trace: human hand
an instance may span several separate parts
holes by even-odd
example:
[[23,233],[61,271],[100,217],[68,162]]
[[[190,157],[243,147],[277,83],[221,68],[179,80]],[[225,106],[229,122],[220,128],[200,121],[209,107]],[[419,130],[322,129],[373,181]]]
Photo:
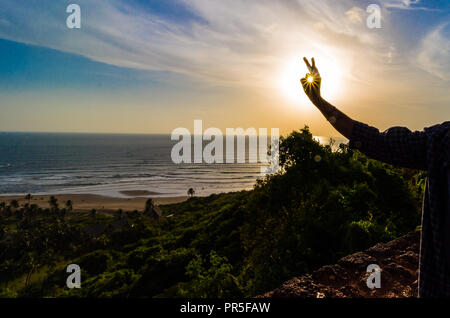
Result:
[[314,103],[318,102],[321,98],[320,88],[321,86],[321,78],[318,70],[315,64],[314,58],[312,58],[312,66],[309,62],[305,57],[303,59],[309,71],[300,81],[306,94],[310,100]]

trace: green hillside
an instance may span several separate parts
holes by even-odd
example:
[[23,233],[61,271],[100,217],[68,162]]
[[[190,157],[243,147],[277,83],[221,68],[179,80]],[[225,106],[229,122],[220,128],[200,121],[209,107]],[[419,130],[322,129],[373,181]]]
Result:
[[[280,145],[280,173],[258,181],[253,190],[192,198],[182,203],[162,206],[163,218],[156,219],[150,215],[131,211],[115,215],[76,212],[76,206],[60,208],[63,203],[53,202],[50,208],[44,209],[34,205],[19,206],[13,202],[5,202],[0,205],[0,295],[4,297],[225,297],[254,296],[277,287],[284,281],[330,263],[352,252],[365,249],[378,242],[391,240],[417,228],[420,223],[420,211],[425,173],[397,168],[369,159],[360,153],[348,150],[346,145],[341,145],[336,152],[329,146],[321,146],[306,127],[282,139]],[[67,289],[66,284],[66,266],[73,263],[80,265],[82,278],[81,289]]]

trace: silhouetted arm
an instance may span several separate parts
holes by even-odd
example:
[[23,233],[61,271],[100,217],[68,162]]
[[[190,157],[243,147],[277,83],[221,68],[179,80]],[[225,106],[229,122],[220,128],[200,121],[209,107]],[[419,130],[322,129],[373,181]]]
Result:
[[412,131],[405,127],[392,127],[383,132],[381,132],[376,128],[360,122],[354,121],[352,133],[349,144],[350,149],[357,149],[368,156],[374,159],[398,166],[423,170],[427,170],[427,133],[424,131]]
[[[359,150],[371,158],[395,165],[411,168],[426,170],[427,135],[425,131],[417,131],[413,132],[404,127],[393,127],[381,132],[376,128],[357,121],[353,120],[321,97],[320,90],[321,78],[315,63],[314,59],[312,59],[312,66],[304,57],[304,60],[310,72],[301,81],[303,87],[307,95],[311,101],[321,112],[337,131],[350,140],[349,145],[350,148]],[[312,80],[307,79],[312,75]]]
[[[320,89],[321,85],[321,78],[318,70],[315,64],[314,58],[312,58],[312,66],[305,57],[304,60],[309,70],[305,77],[301,79],[301,82],[306,94],[314,105],[318,108],[325,117],[333,126],[336,130],[348,139],[350,139],[352,132],[353,124],[353,120],[346,115],[321,97]],[[310,78],[313,80],[308,80]]]
[[340,133],[348,139],[351,139],[354,121],[345,114],[329,103],[325,100],[321,98],[321,99],[315,102],[314,104],[321,112],[334,128]]

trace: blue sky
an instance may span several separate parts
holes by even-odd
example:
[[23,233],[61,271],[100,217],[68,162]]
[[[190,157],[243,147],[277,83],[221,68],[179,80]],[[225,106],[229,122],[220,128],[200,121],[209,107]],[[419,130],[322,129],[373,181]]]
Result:
[[162,85],[161,80],[168,75],[163,72],[142,71],[137,69],[124,68],[97,62],[76,54],[65,53],[60,51],[6,40],[0,40],[0,88],[3,93],[14,92],[20,92],[24,90],[31,90],[47,89],[56,90],[62,88],[74,88],[84,90],[99,90],[103,88],[118,89],[126,89],[144,84],[148,87]]
[[[450,118],[448,85],[450,78],[449,27],[450,1],[385,0],[377,1],[288,0],[282,1],[260,0],[247,1],[191,0],[156,1],[152,0],[66,1],[27,0],[23,2],[0,0],[0,131],[62,131],[168,133],[177,127],[191,128],[194,119],[203,119],[206,125],[218,127],[276,127],[285,133],[308,124],[316,135],[337,135],[303,97],[297,81],[306,71],[299,61],[303,55],[315,55],[324,81],[324,95],[356,119],[368,122],[381,128],[399,124],[416,129]],[[382,29],[369,29],[366,25],[366,6],[376,2],[382,9]],[[66,7],[72,3],[80,4],[82,28],[70,30],[66,26]]]

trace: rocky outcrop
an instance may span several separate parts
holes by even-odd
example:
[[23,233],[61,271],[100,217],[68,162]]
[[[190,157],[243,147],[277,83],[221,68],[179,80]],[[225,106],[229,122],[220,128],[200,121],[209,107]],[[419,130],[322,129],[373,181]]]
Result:
[[[288,298],[292,297],[307,298],[376,298],[417,297],[417,288],[420,232],[413,232],[388,243],[380,243],[364,251],[349,255],[339,260],[337,264],[324,266],[310,274],[294,278],[286,282],[280,287],[259,297]],[[371,263],[379,266],[381,270],[381,288],[370,289],[367,285],[367,279],[371,273],[367,273],[367,267]]]

